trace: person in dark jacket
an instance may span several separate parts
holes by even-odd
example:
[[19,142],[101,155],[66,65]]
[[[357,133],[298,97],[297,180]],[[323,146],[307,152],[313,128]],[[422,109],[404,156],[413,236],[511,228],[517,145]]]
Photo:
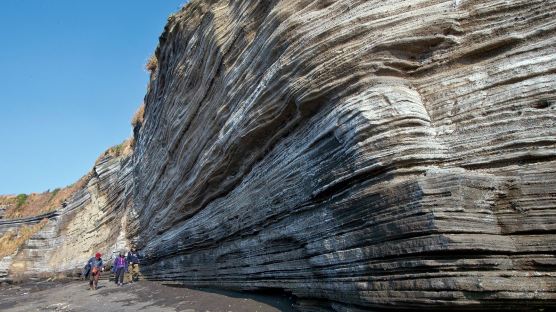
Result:
[[113,267],[112,270],[114,274],[115,272],[115,281],[116,285],[121,286],[123,285],[123,281],[125,272],[127,271],[128,265],[123,251],[120,251],[119,255],[114,261]]
[[134,281],[138,281],[140,276],[139,265],[139,258],[137,252],[135,248],[132,248],[130,252],[128,252],[127,259],[129,265],[128,280],[130,284]]
[[98,281],[100,277],[101,271],[105,270],[104,269],[104,264],[100,253],[97,252],[94,257],[90,258],[85,267],[84,270],[86,274],[84,275],[89,277],[89,285],[90,289],[95,290],[96,290],[98,285]]

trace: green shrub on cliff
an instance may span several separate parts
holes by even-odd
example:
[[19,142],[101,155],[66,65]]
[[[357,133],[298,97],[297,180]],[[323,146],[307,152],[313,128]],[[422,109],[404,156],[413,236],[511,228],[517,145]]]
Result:
[[18,194],[16,198],[16,207],[18,208],[25,204],[26,200],[27,202],[28,195],[26,194]]

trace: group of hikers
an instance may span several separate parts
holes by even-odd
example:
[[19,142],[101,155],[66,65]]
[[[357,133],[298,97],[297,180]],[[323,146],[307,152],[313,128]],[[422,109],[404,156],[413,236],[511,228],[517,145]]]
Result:
[[[140,279],[139,262],[139,257],[134,247],[127,253],[127,257],[124,251],[120,251],[114,260],[112,265],[111,272],[115,274],[115,284],[119,286],[124,286],[124,276],[127,272],[127,280],[130,284]],[[99,279],[102,271],[105,271],[105,265],[103,261],[101,253],[97,252],[94,257],[90,258],[84,268],[82,274],[84,278],[89,280],[89,285],[90,289],[95,290],[97,289]]]

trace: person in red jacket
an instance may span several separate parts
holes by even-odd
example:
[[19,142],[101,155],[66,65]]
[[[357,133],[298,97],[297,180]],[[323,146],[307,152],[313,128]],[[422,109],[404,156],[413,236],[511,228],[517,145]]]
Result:
[[96,290],[98,285],[98,281],[100,277],[101,271],[105,270],[104,269],[104,265],[103,261],[101,257],[101,253],[96,252],[95,257],[90,258],[87,264],[88,269],[90,273],[89,283],[90,289],[95,290]]

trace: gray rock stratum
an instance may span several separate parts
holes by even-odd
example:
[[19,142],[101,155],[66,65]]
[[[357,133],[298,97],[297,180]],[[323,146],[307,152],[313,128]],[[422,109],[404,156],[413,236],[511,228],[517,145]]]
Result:
[[[131,158],[118,159],[118,167],[102,193],[103,203],[92,205],[112,229],[123,230],[116,242],[92,235],[94,243],[109,247],[136,244],[145,255],[143,270],[146,278],[241,290],[280,289],[298,296],[298,309],[310,311],[422,308],[431,309],[537,309],[556,305],[556,1],[393,1],[335,1],[331,0],[297,1],[192,1],[169,19],[156,50],[157,67],[153,70],[145,101],[144,118],[134,129],[136,143]],[[49,258],[66,269],[74,265],[61,258]],[[77,244],[67,239],[60,244]],[[90,211],[86,208],[76,218]]]

